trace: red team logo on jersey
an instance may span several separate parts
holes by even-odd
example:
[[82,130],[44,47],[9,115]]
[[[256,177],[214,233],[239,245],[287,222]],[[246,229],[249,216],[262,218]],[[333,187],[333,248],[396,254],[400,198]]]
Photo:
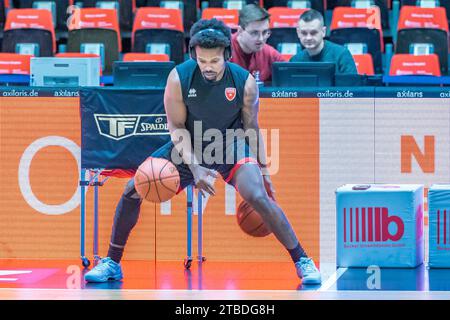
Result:
[[225,94],[226,98],[230,101],[233,101],[235,99],[236,95],[236,88],[226,88],[225,90]]

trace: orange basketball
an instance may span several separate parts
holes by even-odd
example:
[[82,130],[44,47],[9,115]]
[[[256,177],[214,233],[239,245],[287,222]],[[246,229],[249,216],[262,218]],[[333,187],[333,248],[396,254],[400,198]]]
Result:
[[264,237],[272,233],[271,232],[270,229],[266,226],[259,213],[245,201],[242,201],[239,206],[237,212],[237,220],[240,227],[244,232],[251,236],[256,237]]
[[174,165],[169,161],[165,159],[149,157],[139,166],[134,178],[135,188],[139,195],[146,200],[157,203],[166,201],[172,198],[178,190],[180,183],[180,179],[178,171]]

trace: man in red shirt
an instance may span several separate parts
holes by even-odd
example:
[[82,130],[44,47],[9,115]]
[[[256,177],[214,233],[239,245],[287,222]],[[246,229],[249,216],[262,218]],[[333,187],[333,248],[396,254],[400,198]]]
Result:
[[272,73],[272,66],[273,62],[284,61],[280,53],[272,47],[266,43],[270,35],[269,22],[270,15],[265,9],[253,4],[249,4],[240,10],[239,17],[239,26],[237,32],[232,37],[232,56],[231,61],[239,65],[250,72],[253,76],[257,77],[255,73],[259,71],[259,79],[262,81],[271,81]]

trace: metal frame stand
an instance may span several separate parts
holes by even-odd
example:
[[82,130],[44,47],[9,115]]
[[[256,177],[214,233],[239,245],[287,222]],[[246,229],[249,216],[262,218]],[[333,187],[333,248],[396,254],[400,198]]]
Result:
[[[193,259],[192,254],[192,225],[193,207],[194,185],[188,185],[187,188],[187,256],[184,261],[185,269],[190,269]],[[202,195],[198,192],[198,233],[197,246],[198,254],[197,259],[199,263],[206,261],[206,257],[203,256],[203,204]]]
[[[98,206],[99,192],[98,187],[103,186],[109,177],[100,180],[99,176],[103,170],[101,169],[90,169],[82,168],[81,171],[80,183],[81,191],[80,214],[80,256],[82,264],[85,268],[89,267],[91,263],[89,259],[86,256],[86,248],[85,244],[86,232],[86,194],[89,186],[94,186],[94,201],[93,206],[94,211],[93,232],[93,259],[94,266],[102,259],[98,254],[98,225]],[[190,269],[193,260],[192,253],[192,226],[194,185],[189,185],[187,188],[187,256],[184,262],[185,269]],[[207,260],[203,255],[203,202],[202,195],[198,192],[198,236],[197,247],[198,253],[197,260],[201,263]],[[90,176],[89,180],[86,180],[86,175],[89,171]]]
[[[93,252],[94,266],[102,259],[98,254],[98,202],[99,192],[98,187],[103,185],[107,181],[109,177],[105,177],[103,180],[99,180],[99,176],[103,170],[101,169],[89,169],[81,168],[80,184],[81,190],[80,215],[80,254],[82,265],[86,268],[90,266],[90,260],[86,257],[85,250],[86,224],[86,194],[89,186],[94,186],[94,215],[93,238]],[[89,180],[86,180],[86,173],[89,172],[90,176]]]

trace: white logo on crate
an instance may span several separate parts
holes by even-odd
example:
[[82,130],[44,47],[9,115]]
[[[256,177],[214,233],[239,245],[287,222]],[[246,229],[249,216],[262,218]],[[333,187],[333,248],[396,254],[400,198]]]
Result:
[[165,135],[169,134],[166,116],[165,114],[152,114],[128,115],[94,114],[95,121],[100,135],[107,137],[114,140],[121,140],[132,136],[147,135]]

